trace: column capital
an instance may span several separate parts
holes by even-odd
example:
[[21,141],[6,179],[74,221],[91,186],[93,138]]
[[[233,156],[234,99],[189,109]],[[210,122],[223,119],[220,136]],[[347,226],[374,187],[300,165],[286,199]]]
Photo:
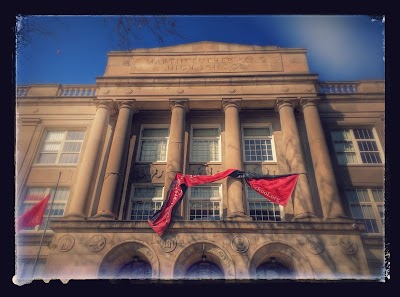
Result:
[[318,97],[302,97],[300,100],[300,105],[302,108],[302,110],[309,106],[317,106],[319,102],[320,98]]
[[113,101],[110,99],[104,100],[100,100],[96,99],[92,101],[95,103],[97,109],[101,108],[105,108],[111,111],[113,108]]
[[182,99],[169,99],[170,105],[169,103],[171,111],[175,108],[177,107],[182,108],[187,112],[189,110],[189,106],[188,102],[189,100],[185,98],[180,98]]
[[241,99],[231,98],[233,99],[225,98],[227,99],[222,99],[222,104],[224,111],[228,108],[230,107],[234,107],[238,109],[239,112],[241,109],[241,105],[242,99],[240,98]]
[[123,108],[127,108],[131,109],[134,113],[138,111],[136,101],[135,99],[117,99],[115,102],[118,110],[120,110]]
[[281,107],[287,106],[291,106],[294,110],[298,104],[298,99],[295,97],[282,97],[276,99],[276,103],[275,110],[279,110],[278,111],[282,108]]

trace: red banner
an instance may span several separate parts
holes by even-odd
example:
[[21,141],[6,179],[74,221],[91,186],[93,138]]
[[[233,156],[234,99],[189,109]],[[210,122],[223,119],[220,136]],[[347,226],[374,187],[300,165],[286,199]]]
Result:
[[171,216],[174,208],[184,195],[188,187],[216,181],[224,178],[228,176],[235,178],[241,178],[245,179],[248,185],[263,196],[272,202],[285,206],[290,198],[296,184],[298,178],[298,174],[281,175],[277,176],[259,175],[248,173],[234,169],[227,169],[229,170],[212,175],[184,175],[181,173],[177,173],[169,188],[166,198],[160,210],[157,211],[148,221],[149,224],[154,231],[160,236],[165,232],[171,220]]
[[247,184],[254,190],[272,202],[284,206],[286,206],[291,196],[297,182],[298,174],[293,174],[293,175],[271,178],[256,179],[250,178],[249,179],[245,178]]
[[42,224],[44,213],[48,203],[50,196],[51,195],[47,195],[46,197],[36,204],[30,209],[27,211],[16,220],[16,232],[18,232],[22,229],[27,227],[31,227]]

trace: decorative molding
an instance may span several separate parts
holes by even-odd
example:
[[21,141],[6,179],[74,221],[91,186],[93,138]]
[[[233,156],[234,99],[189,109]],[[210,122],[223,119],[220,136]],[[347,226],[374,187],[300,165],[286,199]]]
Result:
[[239,253],[244,253],[248,250],[249,246],[249,242],[247,238],[246,237],[242,235],[238,235],[233,238],[231,242],[232,249]]
[[347,237],[341,237],[339,240],[339,246],[343,253],[344,252],[346,254],[351,255],[355,254],[357,252],[358,248],[357,244]]
[[237,108],[239,112],[241,109],[241,105],[242,99],[222,99],[222,104],[224,112],[227,108],[233,107]]
[[313,235],[307,235],[305,236],[306,240],[306,244],[307,250],[311,253],[316,255],[322,253],[324,249],[324,246],[322,240],[317,237]]
[[101,250],[105,247],[106,241],[105,237],[101,235],[95,235],[91,237],[88,244],[88,247],[91,251],[96,252],[100,251]]
[[61,237],[58,242],[58,247],[61,252],[66,252],[72,249],[74,245],[75,241],[74,237],[70,235],[66,235],[62,237]]
[[177,241],[174,235],[169,234],[169,235],[164,236],[161,238],[160,239],[160,246],[162,250],[166,253],[172,252],[176,247],[177,245]]

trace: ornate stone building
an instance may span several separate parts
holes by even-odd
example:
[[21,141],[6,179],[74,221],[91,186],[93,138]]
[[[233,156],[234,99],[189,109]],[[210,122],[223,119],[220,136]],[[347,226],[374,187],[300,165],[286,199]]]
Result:
[[[16,208],[18,216],[47,194],[52,194],[43,224],[16,233],[16,278],[22,281],[33,277],[41,279],[97,279],[124,278],[181,279],[204,278],[241,279],[362,279],[381,280],[384,273],[384,81],[320,82],[317,75],[309,72],[305,49],[289,49],[272,46],[253,46],[206,42],[167,47],[110,53],[104,75],[96,78],[96,85],[39,85],[17,86]],[[212,175],[230,168],[270,175],[301,173],[289,203],[284,207],[271,203],[248,187],[242,180],[229,177],[212,183],[189,188],[174,214],[172,222],[161,238],[151,229],[147,220],[161,205],[175,173]],[[45,234],[46,220],[49,211],[51,215]]]

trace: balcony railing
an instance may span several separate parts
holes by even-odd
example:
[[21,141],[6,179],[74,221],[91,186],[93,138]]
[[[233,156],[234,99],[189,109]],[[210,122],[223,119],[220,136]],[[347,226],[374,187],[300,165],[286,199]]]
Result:
[[32,85],[28,86],[18,86],[16,89],[16,93],[17,97],[28,97],[32,96],[33,97],[38,96],[53,97],[87,97],[96,96],[97,89],[97,85]]
[[318,86],[318,91],[319,93],[332,94],[342,94],[357,93],[358,91],[358,82],[320,82],[316,85]]
[[60,88],[57,96],[77,97],[95,96],[97,87],[95,86],[61,86]]

